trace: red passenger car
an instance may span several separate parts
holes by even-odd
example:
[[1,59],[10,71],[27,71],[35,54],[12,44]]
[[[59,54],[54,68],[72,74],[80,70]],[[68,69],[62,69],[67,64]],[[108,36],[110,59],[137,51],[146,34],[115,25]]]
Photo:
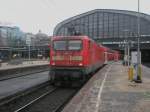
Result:
[[114,61],[118,61],[120,59],[120,55],[119,51],[114,51]]

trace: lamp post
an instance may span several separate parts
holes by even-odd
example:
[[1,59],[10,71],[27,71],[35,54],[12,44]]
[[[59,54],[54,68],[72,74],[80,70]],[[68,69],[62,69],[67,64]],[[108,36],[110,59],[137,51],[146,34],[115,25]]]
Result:
[[125,38],[124,43],[124,64],[126,67],[127,63],[127,53],[126,46],[127,48],[126,42],[127,42]]
[[132,41],[133,40],[128,40],[127,47],[128,45],[128,69],[130,67],[131,61],[131,56],[130,51],[133,46]]
[[137,70],[136,68],[137,72],[136,70],[137,76],[137,77],[135,81],[135,82],[140,83],[142,83],[141,76],[141,68],[140,63],[141,65],[141,61],[140,57],[141,59],[140,50],[140,0],[138,0],[138,8],[137,21],[137,25],[138,29],[137,27],[138,31],[138,36],[137,45],[138,43],[137,52]]
[[124,52],[124,63],[126,67],[128,64],[129,58],[128,45],[128,34],[129,30],[128,29],[124,29],[123,32],[125,33],[124,37],[125,35],[124,45],[125,43]]
[[129,40],[127,44],[128,48],[127,46],[128,51],[127,55],[128,53],[128,60],[127,58],[128,62],[128,69],[130,65],[130,42]]

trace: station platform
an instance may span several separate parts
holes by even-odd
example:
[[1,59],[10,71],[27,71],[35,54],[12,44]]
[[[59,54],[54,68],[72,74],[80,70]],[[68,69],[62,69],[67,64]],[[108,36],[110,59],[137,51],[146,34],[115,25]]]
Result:
[[38,60],[36,61],[24,61],[20,64],[16,64],[15,66],[15,64],[1,63],[0,70],[6,70],[19,68],[23,68],[33,66],[46,65],[50,64],[49,63],[49,61],[47,60]]
[[143,83],[139,84],[132,82],[128,81],[128,68],[122,65],[121,62],[115,62],[111,64],[109,64],[104,67],[89,80],[83,88],[79,91],[77,95],[73,97],[73,98],[69,103],[63,110],[63,112],[150,112],[150,68],[148,68],[144,66],[142,66],[142,79]]
[[39,85],[48,81],[49,81],[49,78],[48,71],[44,71],[46,72],[32,74],[32,75],[25,76],[23,77],[15,78],[3,81],[0,81],[0,100],[9,96],[12,95],[16,94],[16,93],[24,91],[32,87]]

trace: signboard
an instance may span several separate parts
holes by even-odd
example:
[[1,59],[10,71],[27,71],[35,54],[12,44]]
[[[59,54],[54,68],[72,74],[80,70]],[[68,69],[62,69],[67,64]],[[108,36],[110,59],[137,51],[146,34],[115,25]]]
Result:
[[26,44],[29,45],[31,44],[31,38],[28,34],[26,37]]
[[[131,60],[132,64],[137,64],[138,62],[137,58],[138,54],[137,51],[133,51],[132,53],[131,51]],[[141,62],[141,51],[140,53],[140,64]]]

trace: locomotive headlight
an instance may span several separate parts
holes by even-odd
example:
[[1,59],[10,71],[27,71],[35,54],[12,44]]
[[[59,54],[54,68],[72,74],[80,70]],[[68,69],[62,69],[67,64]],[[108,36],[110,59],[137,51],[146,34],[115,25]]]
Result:
[[82,66],[84,64],[80,63],[79,62],[79,66]]
[[83,59],[83,57],[81,56],[72,56],[71,55],[70,60],[75,61],[82,61]]
[[62,56],[52,56],[52,60],[55,61],[60,61],[64,60],[64,57]]
[[54,61],[52,64],[53,65],[55,65]]

